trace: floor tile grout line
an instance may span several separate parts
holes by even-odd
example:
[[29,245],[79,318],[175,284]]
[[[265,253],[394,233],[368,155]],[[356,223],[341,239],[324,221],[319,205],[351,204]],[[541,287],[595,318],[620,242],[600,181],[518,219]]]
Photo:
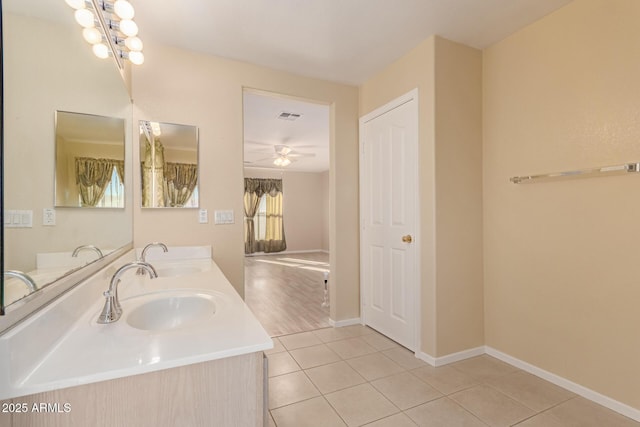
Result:
[[544,413],[548,412],[557,407],[579,397],[581,397],[577,395],[569,397],[569,398],[555,404],[550,407],[545,409],[541,411],[539,411],[529,417],[525,418],[512,426],[516,426],[530,419],[540,415]]
[[[399,408],[378,390],[368,381],[367,382],[354,386],[345,388],[344,390],[354,387],[360,386],[366,384],[368,384],[376,391],[386,400],[399,411],[382,417],[367,421],[365,424],[361,424],[357,427],[361,427],[366,425],[397,414],[404,411]],[[325,399],[347,426],[349,425],[345,419],[339,414],[337,410],[324,395]],[[335,392],[331,392],[330,394]]]
[[461,408],[472,416],[478,420],[483,424],[487,426],[491,426],[492,425],[487,422],[486,422],[477,415],[454,399],[448,396],[445,397]]

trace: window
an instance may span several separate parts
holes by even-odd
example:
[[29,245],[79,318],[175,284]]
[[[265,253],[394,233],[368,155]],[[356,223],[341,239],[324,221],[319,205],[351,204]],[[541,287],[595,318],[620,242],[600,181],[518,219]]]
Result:
[[266,219],[267,215],[266,210],[266,199],[267,195],[265,194],[261,196],[260,200],[255,217],[255,240],[260,241],[265,240],[266,232]]
[[112,173],[111,179],[107,187],[103,196],[99,201],[95,207],[112,208],[120,208],[124,207],[124,185],[120,179],[117,170],[114,166]]
[[198,206],[198,188],[196,185],[189,199],[183,206],[183,207],[190,208],[197,208]]

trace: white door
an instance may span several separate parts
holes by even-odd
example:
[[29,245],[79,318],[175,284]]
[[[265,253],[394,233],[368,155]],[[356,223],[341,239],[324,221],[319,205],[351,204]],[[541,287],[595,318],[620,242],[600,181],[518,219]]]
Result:
[[414,91],[360,119],[361,271],[363,322],[411,350],[416,348],[416,314],[418,291],[418,282],[416,246],[418,209],[417,162],[418,120],[417,91]]

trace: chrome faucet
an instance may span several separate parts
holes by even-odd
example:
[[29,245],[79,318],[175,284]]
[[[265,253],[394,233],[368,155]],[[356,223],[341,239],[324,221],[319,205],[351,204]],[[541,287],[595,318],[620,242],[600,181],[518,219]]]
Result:
[[28,288],[30,293],[38,290],[38,287],[34,280],[27,274],[20,271],[14,270],[8,270],[4,272],[4,276],[14,277],[20,280],[25,283]]
[[146,270],[151,278],[154,279],[157,277],[157,273],[154,268],[154,267],[147,263],[139,261],[133,261],[122,266],[115,272],[111,279],[109,289],[103,293],[106,299],[102,312],[98,318],[97,323],[106,324],[116,322],[121,316],[123,311],[119,302],[117,290],[121,275],[126,271],[133,268],[140,268]]
[[99,258],[103,258],[104,256],[102,252],[99,248],[94,245],[81,245],[74,249],[73,254],[72,252],[72,257],[77,257],[79,252],[83,250],[91,250],[95,251],[98,255]]
[[[154,242],[145,246],[143,250],[139,261],[144,262],[146,262],[146,254],[148,250],[152,247],[157,246],[162,248],[165,253],[169,251],[166,245],[162,243],[158,242]],[[136,274],[139,275],[143,275],[145,274],[145,270],[141,268],[139,268]]]

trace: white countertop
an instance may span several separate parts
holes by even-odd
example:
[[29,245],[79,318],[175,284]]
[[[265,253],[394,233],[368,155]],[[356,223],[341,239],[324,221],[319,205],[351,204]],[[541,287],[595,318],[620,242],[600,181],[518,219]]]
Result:
[[[0,336],[0,400],[46,391],[117,378],[270,349],[274,343],[212,259],[152,261],[159,273],[172,271],[178,277],[162,277],[152,280],[147,276],[135,276],[135,268],[124,273],[118,290],[124,313],[119,321],[109,324],[97,324],[96,320],[104,303],[102,292],[108,288],[110,276],[114,269],[133,259],[133,253],[129,253],[104,272],[93,277],[17,327]],[[171,330],[149,331],[133,328],[126,322],[126,316],[137,304],[154,298],[176,295],[194,295],[200,293],[215,302],[215,313],[210,320]],[[43,329],[67,321],[64,334],[55,339],[42,338],[48,332]],[[87,309],[80,312],[76,306],[85,299]],[[75,321],[69,323],[69,318],[75,314]]]

